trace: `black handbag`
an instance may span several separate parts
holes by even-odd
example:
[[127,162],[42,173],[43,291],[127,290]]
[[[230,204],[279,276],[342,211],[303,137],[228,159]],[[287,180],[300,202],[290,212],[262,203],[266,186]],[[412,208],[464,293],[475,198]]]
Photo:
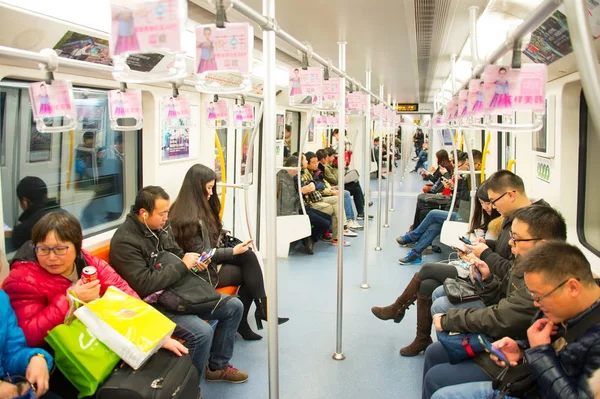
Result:
[[462,279],[457,277],[458,278],[447,278],[443,284],[444,290],[449,301],[454,304],[480,299],[478,292],[476,288],[470,281]]
[[233,248],[238,245],[243,243],[244,242],[235,237],[231,235],[229,231],[225,230],[222,230],[219,240],[219,248]]
[[[212,312],[227,301],[229,297],[221,298],[221,294],[215,291],[214,287],[207,281],[189,270],[185,276],[176,283],[165,289],[158,299],[158,304],[165,308],[167,311],[180,314],[201,314],[209,311]],[[167,251],[161,251],[157,257],[157,262],[162,263],[171,263],[166,258],[172,256],[177,256]]]
[[190,355],[177,356],[171,352],[161,348],[157,353],[152,356],[140,369],[135,370],[124,364],[120,368],[116,369],[98,390],[96,394],[96,399],[196,399],[200,397],[198,370],[193,366]]

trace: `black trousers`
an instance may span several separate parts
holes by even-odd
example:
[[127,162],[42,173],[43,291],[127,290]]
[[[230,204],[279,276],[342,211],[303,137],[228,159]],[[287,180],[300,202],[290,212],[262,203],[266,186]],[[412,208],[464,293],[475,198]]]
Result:
[[217,287],[230,286],[245,286],[247,291],[251,294],[253,299],[265,298],[266,294],[264,284],[263,273],[255,253],[251,249],[242,254],[234,255],[233,259],[228,261],[222,265],[219,271],[219,281]]
[[431,263],[423,265],[418,273],[418,276],[421,281],[419,292],[423,295],[430,297],[435,289],[442,285],[447,278],[454,278],[458,276],[458,272],[454,266],[441,263]]
[[365,201],[363,192],[359,182],[357,180],[356,182],[346,183],[344,187],[350,194],[353,198],[357,211],[357,215],[364,215],[364,207]]
[[313,242],[317,242],[323,234],[325,232],[331,227],[332,220],[331,216],[321,211],[306,206],[306,212],[309,218],[311,225],[311,237]]

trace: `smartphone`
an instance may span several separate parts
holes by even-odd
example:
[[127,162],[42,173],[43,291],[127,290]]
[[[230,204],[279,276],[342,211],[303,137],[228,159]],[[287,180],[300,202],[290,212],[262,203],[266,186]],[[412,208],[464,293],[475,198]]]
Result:
[[213,248],[208,252],[203,255],[198,259],[198,263],[203,262],[213,257],[216,251],[216,248]]
[[468,245],[473,245],[471,241],[467,238],[463,236],[459,236],[459,240]]
[[500,360],[504,362],[507,366],[511,366],[509,361],[504,354],[504,353],[497,348],[493,347],[493,345],[485,338],[480,335],[478,335],[479,340],[481,344],[485,347],[488,352],[494,355]]
[[478,284],[482,289],[486,289],[480,272],[475,265],[471,264],[470,269],[470,274],[471,280],[473,284]]

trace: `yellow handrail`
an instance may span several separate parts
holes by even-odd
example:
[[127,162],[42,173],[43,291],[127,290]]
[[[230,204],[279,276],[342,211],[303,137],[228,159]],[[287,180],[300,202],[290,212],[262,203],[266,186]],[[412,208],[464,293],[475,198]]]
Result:
[[[222,147],[218,135],[217,131],[215,131],[215,144],[217,151],[217,155],[219,162],[221,170],[221,182],[226,184],[226,177],[227,175],[225,162]],[[219,217],[222,219],[224,211],[226,195],[226,187],[221,187],[222,192],[221,199],[221,206],[220,213]]]
[[481,173],[481,181],[479,182],[483,183],[485,180],[485,170],[487,155],[489,152],[488,148],[491,140],[491,133],[489,130],[487,133],[485,144],[482,152]]
[[507,164],[507,170],[508,170],[514,173],[514,166],[517,162],[516,159],[510,159]]

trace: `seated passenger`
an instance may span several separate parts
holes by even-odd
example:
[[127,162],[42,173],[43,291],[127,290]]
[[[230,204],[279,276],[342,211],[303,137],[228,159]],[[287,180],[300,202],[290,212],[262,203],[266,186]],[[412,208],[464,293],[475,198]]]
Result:
[[426,166],[428,155],[427,150],[428,152],[428,143],[424,143],[422,149],[419,153],[417,161],[414,169],[409,172],[412,173],[416,173],[420,168],[424,168],[426,171]]
[[[267,320],[267,301],[262,270],[255,253],[250,248],[251,241],[239,244],[232,248],[223,248],[221,242],[223,238],[222,229],[223,225],[220,216],[221,204],[216,192],[216,174],[212,169],[197,163],[189,169],[185,176],[178,196],[171,206],[169,217],[175,241],[183,251],[197,253],[208,253],[212,248],[217,248],[207,269],[197,274],[211,282],[215,288],[227,286],[240,286],[238,294],[244,306],[243,316],[237,330],[245,340],[258,340],[263,338],[251,330],[246,317],[254,300],[256,306],[255,317],[258,328],[262,329],[262,320]],[[288,318],[279,318],[279,324],[287,322]]]
[[[396,239],[399,244],[404,245],[414,243],[418,244],[404,257],[399,259],[399,263],[404,265],[421,263],[421,258],[423,251],[431,245],[436,236],[440,234],[442,229],[442,224],[447,218],[449,211],[438,209],[432,209],[427,211],[427,215],[415,230]],[[470,202],[470,191],[467,176],[458,176],[457,198],[455,204],[455,210],[458,209],[461,201]],[[470,171],[470,164],[467,153],[461,151],[458,155],[458,170],[463,171]],[[480,170],[481,166],[481,152],[474,150],[473,155],[475,166],[475,170]],[[445,184],[450,192],[453,188],[450,182]],[[457,218],[457,212],[453,210],[452,215],[453,220]],[[425,209],[426,205],[422,205],[421,209]],[[430,214],[433,212],[434,213],[430,218]]]
[[[522,373],[515,374],[507,373],[503,381],[504,385],[513,382],[518,378],[531,383],[520,387],[519,392],[511,392],[511,386],[503,394],[505,398],[523,397],[560,398],[592,398],[592,388],[588,382],[593,373],[600,368],[600,291],[599,282],[594,280],[589,262],[577,247],[561,242],[554,241],[541,244],[532,249],[523,260],[521,270],[524,274],[527,291],[540,311],[536,319],[527,331],[527,340],[517,341],[508,336],[492,343],[515,367],[525,362],[529,367],[521,367]],[[494,393],[491,382],[476,382],[447,386],[436,391],[432,398],[439,399],[457,398],[470,399],[488,398]],[[494,356],[486,357],[488,363],[493,365],[498,372],[507,365]],[[484,373],[487,381],[491,377]]]
[[[321,193],[317,190],[313,175],[308,169],[308,163],[305,155],[302,153],[302,173],[300,177],[301,181],[302,190],[304,197],[305,204],[307,204],[312,208],[331,215],[332,221],[331,227],[332,229],[332,236],[331,243],[334,245],[338,245],[340,237],[338,230],[338,217],[343,217],[345,221],[345,214],[341,215],[338,215],[338,210],[337,201],[332,202],[331,199],[327,202],[323,200]],[[342,244],[345,246],[350,246],[349,242],[342,240]],[[329,197],[334,198],[337,200],[337,197]]]
[[[127,294],[137,297],[137,295],[129,286],[109,265],[82,249],[83,236],[80,222],[69,212],[54,212],[43,216],[33,228],[31,240],[21,247],[12,260],[10,273],[3,283],[3,288],[9,297],[19,324],[30,346],[45,346],[44,339],[50,330],[63,323],[69,311],[69,301],[66,294],[69,289],[83,302],[88,302],[103,294],[109,286],[115,286]],[[62,396],[70,397],[75,389],[56,371],[52,377],[56,392]],[[94,266],[98,274],[98,280],[83,284],[81,280],[81,270],[87,266]],[[173,339],[164,346],[176,353],[187,353],[186,349]]]
[[[148,302],[156,302],[159,293],[184,278],[195,278],[188,271],[195,267],[204,270],[209,265],[198,261],[200,254],[192,252],[185,253],[175,242],[171,228],[167,223],[170,206],[170,197],[160,186],[146,186],[138,192],[135,203],[125,221],[116,231],[111,240],[110,251],[111,264],[124,280],[143,298]],[[200,374],[206,367],[206,380],[211,381],[225,381],[235,383],[245,382],[248,378],[248,374],[235,368],[228,363],[233,354],[235,335],[243,313],[243,306],[239,298],[222,295],[226,300],[221,301],[216,310],[196,315],[192,314],[174,314],[156,303],[155,307],[177,324],[174,335],[184,340],[191,354],[193,363]],[[205,320],[219,320],[213,335],[212,327]],[[176,256],[160,256],[168,252]]]
[[32,176],[26,176],[17,184],[16,191],[20,206],[23,211],[18,220],[19,223],[13,228],[10,234],[12,238],[12,245],[15,250],[19,249],[24,243],[31,239],[31,234],[33,226],[46,214],[53,211],[60,210],[59,205],[54,201],[48,201],[48,192],[47,187],[44,181],[38,177]]
[[[287,170],[280,170],[277,175],[277,184],[278,216],[295,215],[302,213],[298,191],[297,176],[299,171],[295,170],[289,169]],[[331,226],[331,216],[325,213],[312,208],[306,205],[305,210],[311,224],[311,235],[303,239],[302,241],[307,253],[311,255],[314,254],[314,243],[318,242],[320,238]],[[298,165],[298,160],[297,156],[290,156],[285,163],[285,167],[294,167]],[[301,189],[308,192],[310,186],[305,186]]]
[[[49,353],[44,350],[31,347],[27,345],[23,332],[18,326],[15,314],[4,291],[0,290],[0,317],[3,321],[0,327],[0,376],[0,398],[16,398],[27,393],[32,383],[35,387],[35,397],[43,399],[61,399],[51,392],[47,393],[49,388],[49,373],[52,369],[53,360]],[[23,384],[16,381],[4,381],[6,377],[26,376],[28,383]]]
[[[331,148],[325,148],[325,149],[317,151],[317,157],[324,172],[324,179],[333,186],[338,186],[338,169],[333,166],[333,162],[336,157],[336,151]],[[345,182],[344,189],[348,191],[354,200],[357,212],[357,220],[364,220],[364,209],[365,203],[364,194],[359,182],[358,180],[354,182]],[[370,218],[372,219],[372,214]]]
[[[324,201],[336,206],[339,200],[338,187],[331,187],[323,178],[323,173],[319,168],[319,163],[316,154],[312,152],[306,152],[307,164],[307,168],[312,174],[317,190],[320,191]],[[358,235],[351,230],[361,230],[364,228],[356,222],[350,194],[347,190],[344,190],[342,198],[346,217],[344,225],[349,231],[344,231],[344,236],[354,237]]]
[[[487,181],[488,194],[490,201],[504,218],[502,229],[497,240],[490,240],[478,239],[486,243],[478,243],[474,246],[469,246],[475,256],[483,261],[503,276],[508,274],[512,264],[511,257],[511,248],[509,244],[512,215],[516,210],[529,206],[531,202],[527,196],[522,179],[508,170],[501,170],[489,177]],[[417,305],[417,335],[413,342],[399,351],[402,356],[415,356],[428,347],[432,342],[431,335],[432,319],[430,311],[433,291],[442,284],[448,278],[454,278],[458,276],[457,268],[444,263],[424,264],[420,271],[416,273],[401,295],[386,311],[386,315],[394,314],[393,320],[398,323],[403,319],[405,310],[416,301]],[[472,255],[462,254],[460,255],[472,263]],[[535,203],[541,205],[548,205],[545,201],[541,200]]]
[[[495,275],[496,271],[489,267],[483,262],[476,261],[475,265],[479,270],[484,280],[485,288],[481,296],[485,295],[491,298],[503,298],[498,301],[493,300],[485,302],[498,302],[486,307],[480,300],[452,304],[441,294],[443,287],[438,288],[434,294],[440,296],[433,303],[431,310],[436,330],[460,333],[481,333],[496,339],[506,336],[521,339],[526,338],[526,332],[536,311],[533,300],[527,292],[521,269],[528,266],[524,263],[524,257],[534,248],[548,240],[566,241],[566,225],[561,213],[548,206],[531,206],[514,211],[511,233],[513,237],[510,241],[515,263],[507,275]],[[489,355],[483,352],[473,359],[465,360],[458,365],[450,364],[446,350],[441,343],[437,342],[428,347],[425,353],[423,397],[428,399],[437,390],[444,386],[477,381],[489,381],[500,373],[500,369],[489,361]]]

